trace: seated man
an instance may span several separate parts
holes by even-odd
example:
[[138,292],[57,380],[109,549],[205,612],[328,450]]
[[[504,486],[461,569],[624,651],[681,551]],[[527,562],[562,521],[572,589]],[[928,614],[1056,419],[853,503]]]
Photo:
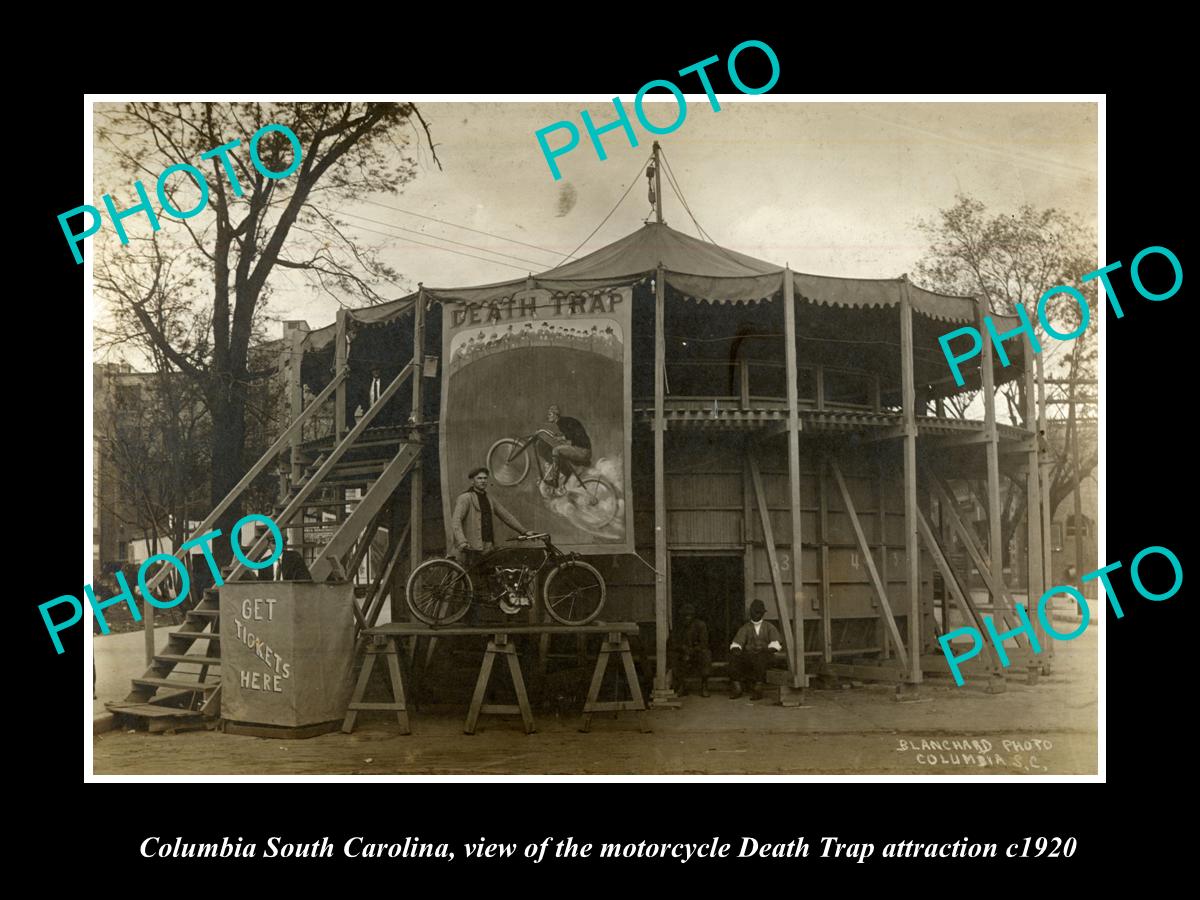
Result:
[[677,696],[686,696],[686,678],[695,674],[700,680],[700,695],[708,698],[708,682],[712,661],[707,624],[703,619],[696,618],[694,607],[689,604],[682,607],[678,627],[669,634],[668,650]]
[[730,645],[731,700],[741,697],[743,683],[751,685],[751,699],[756,700],[763,698],[759,683],[765,681],[766,673],[774,651],[782,650],[781,636],[773,624],[764,620],[765,604],[756,598],[749,608],[750,621],[741,626]]

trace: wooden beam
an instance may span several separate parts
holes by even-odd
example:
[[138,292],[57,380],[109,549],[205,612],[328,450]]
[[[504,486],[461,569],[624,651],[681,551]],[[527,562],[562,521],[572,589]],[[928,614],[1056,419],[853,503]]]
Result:
[[819,532],[820,546],[821,607],[823,654],[824,662],[832,661],[832,642],[831,590],[829,566],[828,491],[826,468],[824,464],[819,464],[818,469]]
[[[802,530],[799,453],[799,431],[797,353],[794,290],[793,275],[789,267],[784,268],[784,306],[786,385],[788,401],[788,467],[789,501],[791,520],[792,596],[795,660],[793,688],[807,687],[804,651],[805,646],[804,625],[802,561]],[[823,616],[828,618],[828,603],[825,603]]]
[[744,555],[744,596],[742,608],[739,612],[739,621],[755,594],[753,515],[753,500],[754,494],[749,461],[753,446],[751,437],[747,433],[742,442],[743,519]]
[[[413,367],[410,363],[389,385],[383,392],[379,400],[368,409],[364,415],[328,455],[317,471],[299,490],[294,498],[274,520],[279,527],[285,527],[296,513],[302,509],[306,501],[341,458],[354,444],[376,415],[398,390],[406,378],[413,374]],[[269,530],[251,548],[246,557],[252,559],[264,550],[271,539]],[[225,580],[233,581],[246,569],[240,561]],[[364,509],[365,497],[356,508],[355,514]],[[314,571],[314,580],[323,580],[317,579]]]
[[856,680],[872,680],[898,682],[906,682],[909,678],[908,671],[893,665],[858,665],[842,663],[818,663],[817,668],[821,674]]
[[752,448],[748,458],[751,476],[756,498],[776,601],[785,641],[790,670],[795,678],[796,671],[794,658],[797,653],[794,635],[791,628],[787,599],[782,582],[777,556],[774,536],[756,453]]
[[[1049,452],[1044,452],[1041,440],[1047,436],[1046,383],[1043,358],[1038,354],[1037,378],[1038,382],[1038,438],[1034,441],[1039,453],[1039,472],[1040,476],[1042,524],[1041,533],[1042,539],[1043,589],[1048,589],[1054,582],[1052,545],[1052,528],[1050,506],[1051,461]],[[1055,641],[1048,641],[1045,651],[1052,658],[1055,651]],[[1077,571],[1082,572],[1085,567],[1082,554],[1076,556]],[[1076,540],[1081,543],[1082,539],[1079,523],[1082,517],[1077,515]],[[1074,497],[1079,498],[1079,482],[1076,474]],[[1075,474],[1079,471],[1078,459],[1076,455],[1074,470]],[[1074,451],[1078,452],[1079,440],[1073,440]],[[1079,427],[1079,419],[1074,426]],[[1074,385],[1069,390],[1074,391]]]
[[905,426],[903,424],[877,429],[868,436],[865,436],[860,439],[860,443],[867,444],[895,440],[905,437],[907,432]]
[[991,439],[987,432],[985,425],[979,432],[948,435],[936,435],[932,436],[937,442],[936,446],[940,448],[946,447],[976,445],[988,443]]
[[[348,372],[344,368],[337,371],[333,379],[302,414],[293,421],[201,523],[184,544],[207,532],[265,468],[269,462],[279,455],[314,412],[327,400],[344,381]],[[172,565],[161,566],[157,573],[148,580],[147,589],[153,589],[169,571],[176,571]],[[172,554],[178,556],[182,549],[183,544]]]
[[370,591],[364,601],[364,612],[363,617],[366,627],[374,627],[382,608],[383,600],[393,588],[392,581],[392,576],[401,551],[409,533],[409,526],[406,522],[403,532],[392,541],[385,564],[377,575]]
[[[889,584],[887,542],[887,527],[886,492],[883,464],[878,462],[878,493],[879,537],[881,552],[880,568],[881,581],[886,591]],[[890,658],[890,642],[888,638],[886,629],[880,629],[881,652],[884,659]]]
[[917,435],[914,363],[913,314],[908,283],[906,275],[900,284],[901,368],[903,424],[906,430],[903,451],[904,466],[903,473],[906,562],[909,607],[907,619],[909,639],[908,666],[912,684],[920,683],[922,676],[920,661],[922,642],[920,596],[919,549],[916,520],[918,511],[917,494],[916,439]]
[[[995,412],[994,353],[990,330],[984,326],[984,313],[982,304],[978,302],[976,310],[976,324],[983,341],[983,349],[981,359],[982,387],[985,415],[984,433],[986,438],[985,448],[987,475],[987,501],[986,505],[989,527],[988,549],[992,572],[1003,573],[1003,556],[999,480],[998,437]],[[1001,609],[1002,598],[993,594],[993,606]]]
[[[348,577],[353,580],[364,558],[368,552],[375,535],[383,520],[386,509],[381,509],[374,517],[359,537],[355,546],[353,554],[349,558],[344,568]],[[385,508],[391,508],[389,503]]]
[[664,448],[666,424],[664,412],[665,399],[665,272],[661,261],[656,269],[655,286],[655,310],[654,417],[653,421],[655,560],[656,579],[655,587],[656,658],[655,694],[663,698],[670,695],[667,679],[667,640],[669,628],[669,607],[668,586],[665,580],[668,566],[667,535],[667,518],[665,496]]
[[327,579],[333,571],[333,561],[341,558],[372,519],[390,499],[393,493],[410,471],[420,450],[419,445],[402,444],[396,455],[361,499],[351,514],[341,525],[330,540],[319,552],[309,568],[314,582],[320,583]]
[[[981,635],[986,633],[982,617],[969,595],[962,591],[954,572],[928,522],[918,509],[918,524],[922,538],[942,576],[948,592],[952,595],[962,614],[965,621],[972,622]],[[985,647],[993,661],[996,673],[1000,671],[999,659],[991,642],[985,638]],[[944,625],[949,626],[948,616]]]
[[[347,337],[347,329],[348,311],[344,308],[337,310],[336,319],[335,358],[335,371],[341,371],[346,367],[348,350]],[[335,402],[335,443],[341,441],[346,430],[347,412],[346,406],[347,400],[347,393],[345,383],[341,382],[338,386]]]
[[[1028,455],[1027,466],[1028,472],[1026,481],[1027,501],[1026,511],[1029,567],[1027,607],[1033,612],[1031,619],[1040,645],[1044,648],[1049,644],[1036,612],[1036,605],[1045,589],[1042,529],[1042,493],[1040,485],[1041,475],[1038,442],[1036,438]],[[1037,434],[1040,425],[1039,418],[1036,372],[1041,356],[1033,354],[1028,334],[1024,346],[1026,361],[1024,377],[1026,406],[1025,417],[1027,428]]]
[[[928,480],[937,493],[940,508],[959,537],[993,597],[1002,596],[1004,603],[1000,610],[1013,608],[1011,598],[1001,575],[997,575],[992,572],[975,535],[973,530],[964,523],[959,515],[952,495],[937,475],[927,471]],[[1028,640],[1022,636],[1016,640]]]
[[[293,422],[303,414],[303,391],[302,374],[303,342],[306,333],[295,327],[290,333],[291,341],[289,351],[289,395],[290,417]],[[292,435],[290,453],[290,485],[294,485],[302,478],[304,465],[301,456],[302,428]],[[303,527],[289,529],[289,543],[298,550],[303,541]]]
[[423,470],[422,466],[423,436],[420,426],[423,422],[423,403],[425,320],[426,299],[422,285],[420,285],[414,309],[413,356],[414,372],[413,376],[411,420],[416,427],[408,438],[416,444],[417,450],[410,478],[410,572],[423,562]]
[[[893,614],[887,594],[877,571],[869,543],[867,541],[845,481],[835,458],[828,456],[827,463],[835,477],[844,506],[851,522],[860,551],[863,555],[868,574],[877,596],[897,654],[903,669],[908,670],[910,654],[906,650]],[[919,656],[919,644],[915,654]]]

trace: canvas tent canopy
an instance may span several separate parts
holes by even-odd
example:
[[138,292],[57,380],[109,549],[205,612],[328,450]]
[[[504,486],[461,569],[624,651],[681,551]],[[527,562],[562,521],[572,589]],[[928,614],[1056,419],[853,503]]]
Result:
[[[700,317],[700,310],[684,313],[680,306],[781,304],[786,268],[695,238],[662,224],[648,223],[638,230],[583,257],[528,277],[478,286],[422,289],[427,299],[441,303],[491,305],[509,300],[518,292],[539,288],[563,295],[588,293],[650,281],[662,265],[667,288],[668,315]],[[797,309],[797,337],[801,361],[827,355],[834,359],[850,353],[860,366],[899,378],[899,309],[906,289],[914,312],[914,360],[916,380],[932,398],[958,391],[937,338],[959,326],[976,324],[978,304],[975,298],[940,294],[919,287],[903,278],[875,279],[825,276],[792,272]],[[395,341],[411,336],[411,314],[417,293],[390,302],[347,312],[352,345],[358,335],[386,326],[395,331]],[[336,324],[309,333],[305,342],[304,379],[315,391],[331,372]],[[998,385],[1023,375],[1024,361],[1020,341],[1012,341],[1004,346],[1013,364],[995,372]],[[968,389],[980,385],[978,358],[962,366]],[[1005,332],[1020,324],[1016,316],[992,316],[998,331]],[[635,308],[635,330],[638,316],[653,318],[653,306],[648,310]],[[396,359],[407,358],[408,349],[399,343]],[[358,353],[359,361],[379,355]],[[782,312],[772,316],[782,322]]]

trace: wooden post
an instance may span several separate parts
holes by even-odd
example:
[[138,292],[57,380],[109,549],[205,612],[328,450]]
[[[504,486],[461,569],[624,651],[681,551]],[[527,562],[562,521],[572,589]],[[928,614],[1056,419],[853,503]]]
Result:
[[825,458],[821,458],[818,463],[818,484],[819,506],[818,520],[820,539],[821,613],[822,625],[823,657],[824,663],[832,663],[832,632],[831,591],[829,563],[828,492]]
[[143,630],[145,663],[147,667],[152,666],[156,652],[155,639],[155,607],[148,602],[143,602],[142,606],[143,612]]
[[663,225],[662,208],[661,165],[659,144],[656,140],[653,144],[654,171],[655,177],[655,204],[656,222]]
[[[904,499],[906,566],[909,598],[908,621],[908,647],[909,682],[915,685],[921,683],[921,636],[917,488],[915,398],[915,380],[913,356],[913,334],[912,309],[907,276],[901,278],[901,346],[904,476]],[[898,646],[897,653],[904,659]]]
[[665,498],[664,447],[665,431],[665,271],[660,261],[656,271],[655,284],[655,343],[654,382],[655,398],[653,430],[654,448],[655,571],[656,669],[654,694],[656,698],[668,698],[674,696],[667,683],[667,641],[669,625],[668,590],[666,576],[668,564],[667,541],[667,518]]
[[[335,372],[340,372],[345,368],[347,360],[347,310],[343,308],[338,310],[336,317],[335,357]],[[335,445],[340,442],[347,430],[347,412],[346,405],[347,399],[346,382],[344,378],[337,386],[335,398]]]
[[399,622],[410,618],[404,598],[408,574],[399,563],[399,544],[408,539],[411,528],[409,521],[405,519],[401,503],[393,502],[390,507],[391,516],[388,523],[389,535],[389,561],[391,565],[389,576],[390,583],[381,583],[378,591],[390,594],[390,603],[389,618],[391,622]]
[[[1073,507],[1075,522],[1075,565],[1077,574],[1082,573],[1082,569],[1086,567],[1083,559],[1082,516],[1079,427],[1076,412],[1076,380],[1071,379],[1068,386],[1069,393],[1068,434],[1072,444],[1071,450]],[[1044,394],[1041,403],[1043,417],[1045,413]],[[1086,596],[1089,591],[1089,586],[1085,585],[1082,590]],[[1044,379],[1040,384],[1044,390]],[[1046,507],[1050,507],[1047,498]],[[1049,537],[1049,526],[1046,531]],[[1095,534],[1089,537],[1095,538]]]
[[[409,440],[418,443],[418,452],[410,477],[410,573],[423,561],[423,475],[422,466],[423,436],[418,427],[409,436]],[[424,340],[426,300],[422,284],[419,288],[414,310],[412,405],[411,420],[414,426],[420,426],[423,422]]]
[[[348,311],[343,308],[338,310],[336,320],[335,361],[335,371],[340,371],[346,367],[348,354]],[[350,411],[346,408],[348,399],[347,394],[347,379],[342,379],[337,388],[335,398],[335,447],[348,431],[347,422]],[[347,507],[343,503],[335,507],[336,519],[338,523],[344,522]],[[339,500],[346,500],[346,487],[336,487],[335,492]],[[347,573],[352,580],[356,573]]]
[[[752,449],[748,457],[750,472],[760,516],[760,526],[763,532],[764,544],[771,576],[778,613],[790,670],[794,672],[792,665],[797,654],[786,593],[785,594],[768,504],[756,455]],[[803,658],[802,649],[798,654]]]
[[[879,537],[881,552],[881,557],[879,569],[881,579],[885,592],[889,590],[888,559],[887,528],[886,495],[885,477],[882,462],[878,465]],[[885,659],[890,658],[890,650],[887,629],[882,627],[879,629],[882,652],[881,656]]]
[[[1042,523],[1041,530],[1043,550],[1043,590],[1054,584],[1050,500],[1050,472],[1052,464],[1049,452],[1042,452],[1043,441],[1048,440],[1049,435],[1047,426],[1044,367],[1043,359],[1039,353],[1037,357],[1038,402],[1038,422],[1039,474],[1040,478]],[[1077,557],[1077,570],[1082,574],[1083,560]],[[1053,656],[1053,641],[1047,651],[1048,655]]]
[[1025,425],[1030,434],[1027,461],[1027,517],[1029,552],[1029,569],[1027,606],[1036,637],[1044,652],[1047,645],[1047,639],[1036,612],[1036,603],[1045,589],[1042,532],[1042,495],[1040,484],[1039,423],[1036,370],[1039,359],[1035,359],[1029,339],[1026,335],[1024,347],[1025,359],[1025,392],[1026,396]]
[[[793,668],[793,688],[804,688],[809,685],[805,671],[804,611],[802,599],[803,595],[799,449],[798,384],[795,309],[793,276],[789,266],[784,269],[784,305],[786,384],[788,403],[788,463],[791,522],[792,586],[794,642],[795,664]],[[829,620],[828,603],[823,604],[823,619]]]
[[[303,413],[303,388],[301,374],[304,332],[297,327],[291,331],[289,385],[290,417],[293,422]],[[297,431],[291,440],[290,459],[290,486],[295,486],[303,475],[303,467],[300,454],[300,448],[302,441],[302,431]],[[303,525],[289,529],[288,539],[292,547],[300,552],[303,541]]]
[[750,435],[746,434],[742,442],[743,454],[743,526],[744,548],[744,578],[742,603],[737,610],[737,622],[739,626],[744,619],[745,611],[755,597],[756,589],[754,546],[753,503],[754,494],[750,464],[750,457],[753,450]]
[[[983,350],[981,357],[981,381],[985,414],[985,444],[987,479],[987,511],[989,526],[988,551],[991,571],[997,580],[1002,580],[1003,566],[1003,555],[999,489],[998,434],[995,414],[994,353],[990,330],[985,327],[983,308],[981,302],[976,308],[976,327],[982,336]],[[992,596],[994,615],[1002,610],[1001,619],[1011,624],[1010,610],[1005,609],[1001,597]]]
[[[842,500],[845,511],[854,531],[859,550],[862,554],[869,578],[880,604],[886,626],[890,628],[902,670],[910,665],[905,655],[905,648],[891,609],[890,601],[876,569],[870,545],[867,540],[847,485],[835,458],[829,457],[829,466],[834,475]],[[920,672],[918,660],[917,672]]]

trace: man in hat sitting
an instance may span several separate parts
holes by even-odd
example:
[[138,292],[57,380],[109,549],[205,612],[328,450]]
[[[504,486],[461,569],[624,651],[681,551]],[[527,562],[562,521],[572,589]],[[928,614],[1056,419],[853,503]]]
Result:
[[760,683],[766,680],[766,672],[774,652],[782,649],[780,633],[773,624],[764,620],[765,604],[756,598],[751,605],[749,611],[750,621],[741,626],[730,645],[730,667],[732,680],[730,697],[735,700],[742,695],[744,683],[750,685],[752,700],[762,699]]
[[681,608],[679,625],[669,636],[668,651],[678,696],[685,696],[687,692],[685,678],[696,674],[700,680],[700,695],[708,698],[708,680],[711,670],[712,659],[707,625],[704,620],[696,617],[694,606],[686,604]]

